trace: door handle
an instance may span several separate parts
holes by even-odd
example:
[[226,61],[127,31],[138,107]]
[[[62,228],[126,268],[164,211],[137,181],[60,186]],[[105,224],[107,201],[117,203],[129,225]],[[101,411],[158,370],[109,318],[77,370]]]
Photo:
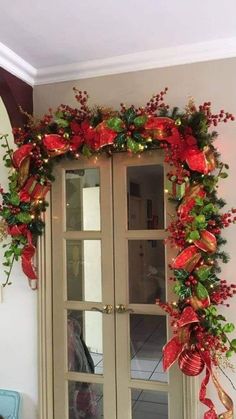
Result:
[[130,308],[125,308],[127,307],[123,304],[118,304],[120,305],[116,305],[116,312],[120,314],[126,313],[128,312],[133,313],[134,311],[134,310]]
[[102,309],[96,307],[92,307],[91,310],[93,311],[97,311],[104,314],[111,314],[113,311],[113,306],[109,304],[105,305],[104,305]]

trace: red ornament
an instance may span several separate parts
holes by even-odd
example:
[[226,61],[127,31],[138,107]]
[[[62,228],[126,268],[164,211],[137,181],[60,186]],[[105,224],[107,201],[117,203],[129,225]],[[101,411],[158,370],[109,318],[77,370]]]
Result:
[[199,352],[195,350],[186,349],[181,352],[181,353],[178,360],[179,367],[182,372],[186,375],[191,376],[196,376],[200,374],[203,370],[205,365]]

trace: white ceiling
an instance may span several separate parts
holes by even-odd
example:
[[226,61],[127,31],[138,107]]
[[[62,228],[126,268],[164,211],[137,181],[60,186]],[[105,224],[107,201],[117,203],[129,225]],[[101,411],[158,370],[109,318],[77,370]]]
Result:
[[8,1],[0,0],[0,65],[10,70],[30,83],[34,84],[127,71],[198,61],[236,56],[236,0],[207,0],[203,1],[189,0],[52,0],[12,0]]

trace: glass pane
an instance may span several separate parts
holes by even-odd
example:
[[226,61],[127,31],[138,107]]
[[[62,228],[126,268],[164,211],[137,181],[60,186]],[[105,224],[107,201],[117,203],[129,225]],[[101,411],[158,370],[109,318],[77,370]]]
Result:
[[129,271],[129,302],[132,303],[155,304],[157,298],[165,301],[166,295],[165,266],[165,246],[162,240],[129,240],[128,245]]
[[70,371],[94,374],[103,374],[103,362],[102,321],[102,317],[101,313],[97,312],[86,311],[68,310],[67,324],[68,354],[68,370]]
[[168,380],[168,374],[163,372],[162,361],[162,349],[167,340],[166,323],[166,316],[145,315],[139,314],[130,314],[130,343],[131,365],[131,378],[136,379],[156,381],[167,382]]
[[95,384],[84,382],[79,382],[69,381],[68,385],[69,413],[69,419],[103,419],[103,388],[102,384]]
[[132,389],[131,391],[132,405],[132,419],[168,419],[168,394],[164,392],[146,390]]
[[164,229],[164,173],[163,166],[159,165],[150,165],[148,166],[135,166],[127,168],[128,208],[128,229],[131,230],[156,229]]
[[90,169],[70,170],[66,170],[66,226],[67,230],[100,230],[100,172],[98,168],[88,168]]
[[68,240],[66,243],[66,259],[67,281],[67,300],[102,302],[101,265],[101,240]]

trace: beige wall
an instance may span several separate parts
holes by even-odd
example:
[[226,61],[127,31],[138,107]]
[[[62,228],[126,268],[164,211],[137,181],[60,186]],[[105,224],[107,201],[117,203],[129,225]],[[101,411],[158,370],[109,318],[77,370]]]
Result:
[[[34,91],[34,107],[36,115],[42,115],[50,107],[54,108],[61,103],[75,105],[77,104],[73,96],[72,86],[88,91],[91,97],[91,105],[95,104],[118,107],[120,102],[139,105],[144,105],[152,94],[159,91],[167,85],[169,89],[167,102],[172,106],[184,107],[189,96],[193,96],[197,104],[207,101],[212,101],[213,108],[216,112],[223,108],[230,111],[236,115],[236,59],[231,59],[171,67],[160,69],[136,72],[82,80],[41,86],[35,86]],[[236,174],[236,123],[222,124],[218,129],[220,137],[217,143],[223,160],[229,163],[231,177],[223,182],[219,189],[220,195],[227,200],[229,208],[236,204],[235,182]],[[231,255],[231,262],[224,267],[222,277],[235,282],[236,248],[235,236],[236,232],[236,225],[224,234],[228,240],[227,250]],[[227,316],[231,321],[235,321],[236,299],[233,300],[230,309],[225,309]],[[223,376],[222,382],[235,399],[235,393]],[[228,372],[232,380],[236,381],[235,374]],[[211,386],[211,392],[215,398],[213,389]]]

